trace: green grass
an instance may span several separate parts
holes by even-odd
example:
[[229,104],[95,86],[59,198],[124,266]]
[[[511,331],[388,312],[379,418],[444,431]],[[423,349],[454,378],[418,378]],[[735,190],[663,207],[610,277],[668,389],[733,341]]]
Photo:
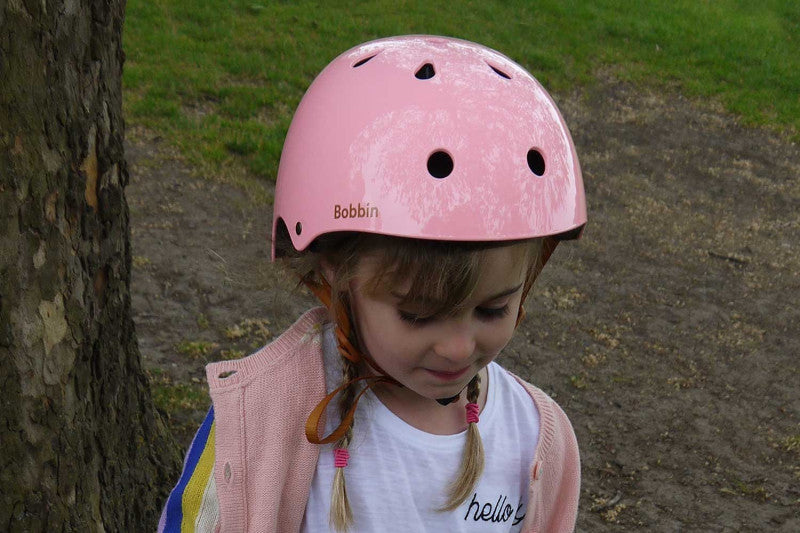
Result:
[[176,383],[163,371],[159,369],[150,369],[148,373],[153,397],[155,404],[168,415],[172,416],[181,411],[205,409],[208,402],[207,386],[199,383]]
[[187,356],[193,359],[200,359],[206,357],[219,346],[215,343],[206,341],[193,341],[183,340],[175,346],[175,350],[179,353]]
[[494,47],[524,65],[552,92],[565,92],[575,85],[590,86],[599,74],[607,73],[649,88],[676,90],[699,100],[712,99],[743,118],[744,122],[771,126],[800,137],[800,3],[793,0],[742,1],[730,0],[626,1],[620,0],[474,1],[446,2],[435,1],[315,2],[203,0],[132,0],[128,1],[123,41],[127,57],[123,76],[126,123],[157,131],[180,149],[191,162],[215,173],[235,166],[267,179],[274,179],[285,133],[296,105],[313,77],[340,52],[371,38],[408,33],[425,33],[456,36]]

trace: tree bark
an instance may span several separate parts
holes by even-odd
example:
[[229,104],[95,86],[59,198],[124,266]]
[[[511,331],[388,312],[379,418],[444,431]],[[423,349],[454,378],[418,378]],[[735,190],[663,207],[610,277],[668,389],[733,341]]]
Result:
[[169,485],[174,482],[181,466],[177,450],[153,404],[136,343],[129,290],[131,262],[128,209],[123,190],[129,178],[124,158],[121,99],[123,0],[0,0],[0,488],[0,531],[153,531]]

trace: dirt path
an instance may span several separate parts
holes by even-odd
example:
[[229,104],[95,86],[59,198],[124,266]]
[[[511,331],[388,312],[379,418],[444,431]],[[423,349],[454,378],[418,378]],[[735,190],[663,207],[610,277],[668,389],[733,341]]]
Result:
[[[584,480],[578,531],[800,531],[800,310],[800,149],[771,133],[742,127],[723,114],[703,110],[681,98],[638,93],[611,81],[592,91],[559,102],[573,132],[584,169],[591,220],[583,241],[560,247],[528,303],[529,317],[502,357],[501,363],[551,393],[570,415],[582,447]],[[208,404],[202,368],[206,361],[244,354],[281,331],[314,302],[267,262],[266,240],[272,215],[269,207],[255,205],[240,188],[195,177],[157,140],[138,133],[127,146],[132,178],[128,189],[133,231],[133,301],[141,349],[161,401],[170,407],[175,434],[186,444]]]

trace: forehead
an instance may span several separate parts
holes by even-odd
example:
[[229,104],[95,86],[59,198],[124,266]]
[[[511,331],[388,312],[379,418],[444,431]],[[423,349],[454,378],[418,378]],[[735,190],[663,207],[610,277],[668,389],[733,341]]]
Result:
[[522,245],[517,245],[490,249],[485,251],[480,263],[473,295],[478,299],[483,299],[504,290],[515,287],[524,281],[528,265],[526,247]]
[[453,303],[454,292],[461,294],[456,300],[483,298],[514,287],[523,282],[532,256],[530,244],[518,243],[511,245],[486,248],[471,254],[466,253],[448,257],[438,262],[435,256],[404,266],[387,264],[386,258],[379,253],[369,254],[362,258],[356,270],[356,278],[361,286],[374,293],[391,293],[415,300],[425,300],[444,303],[445,299]]

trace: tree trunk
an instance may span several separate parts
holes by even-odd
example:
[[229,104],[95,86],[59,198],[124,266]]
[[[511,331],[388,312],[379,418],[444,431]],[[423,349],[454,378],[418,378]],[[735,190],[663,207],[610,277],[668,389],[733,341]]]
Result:
[[129,177],[124,159],[121,102],[123,0],[0,0],[0,488],[0,531],[153,531],[165,496],[181,465],[177,450],[151,400],[147,379],[142,371],[131,312],[129,288],[131,263],[128,210],[123,191]]

